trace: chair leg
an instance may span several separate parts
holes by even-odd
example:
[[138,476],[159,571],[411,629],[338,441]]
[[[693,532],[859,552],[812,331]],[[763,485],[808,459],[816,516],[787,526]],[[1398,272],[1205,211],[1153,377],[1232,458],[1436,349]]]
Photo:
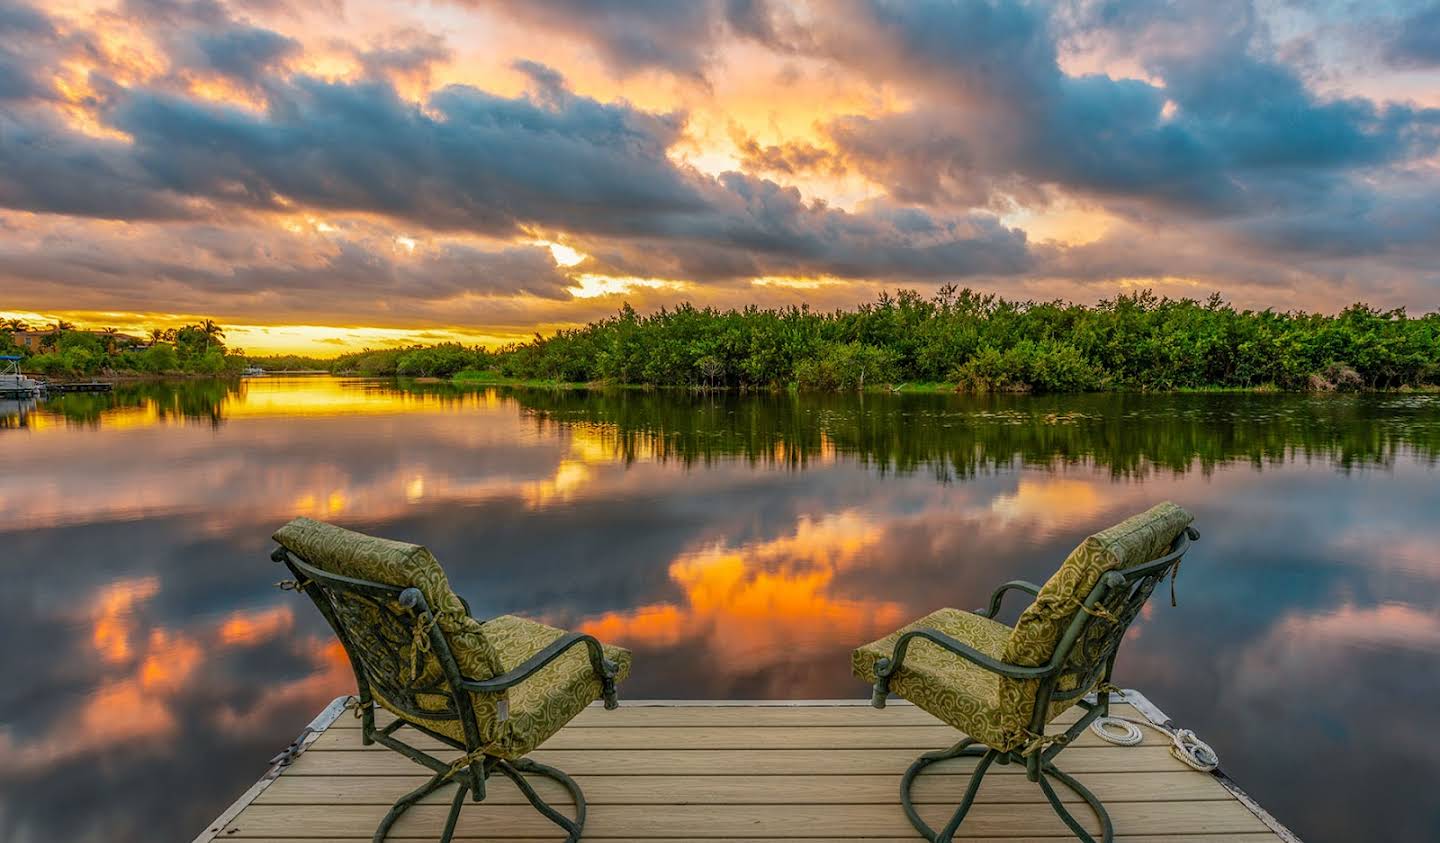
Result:
[[1096,843],[1095,839],[1074,817],[1065,807],[1048,780],[1052,776],[1068,787],[1085,801],[1096,815],[1101,825],[1101,843],[1112,843],[1114,836],[1113,826],[1106,810],[1100,800],[1087,788],[1071,776],[1060,770],[1052,764],[1048,763],[1041,767],[1042,774],[1038,782],[1053,810],[1078,838],[1085,843]]
[[[523,758],[512,761],[487,756],[483,766],[492,772],[497,770],[512,780],[533,807],[549,820],[562,828],[567,834],[566,843],[576,843],[580,838],[586,818],[587,804],[578,783],[558,769]],[[383,843],[392,827],[407,810],[429,794],[450,783],[452,779],[447,771],[438,773],[421,786],[403,796],[393,804],[374,833],[371,843]],[[526,774],[543,776],[556,781],[568,790],[576,804],[575,819],[566,817],[545,801],[525,778]],[[467,793],[472,790],[472,784],[461,778],[454,778],[457,788],[451,804],[440,843],[450,843]]]
[[[567,832],[566,843],[574,843],[580,839],[586,818],[587,806],[583,793],[576,782],[560,770],[525,758],[512,761],[496,760],[496,768],[513,781],[537,811]],[[576,805],[576,817],[572,820],[560,813],[547,803],[534,789],[525,778],[525,774],[544,776],[558,782],[568,790]]]
[[[1013,753],[1003,753],[988,747],[971,738],[967,738],[947,749],[926,753],[914,761],[902,778],[900,797],[902,806],[912,826],[925,838],[933,843],[950,843],[973,805],[983,779],[992,763],[1023,763],[1024,759]],[[957,757],[978,757],[979,761],[971,775],[961,802],[944,828],[937,832],[920,817],[913,804],[911,792],[915,780],[924,769],[933,763]],[[1053,810],[1078,839],[1087,843],[1097,843],[1096,838],[1069,812],[1048,780],[1052,776],[1081,797],[1095,813],[1101,825],[1100,843],[1113,843],[1114,833],[1111,821],[1103,805],[1096,796],[1079,782],[1050,763],[1044,763],[1038,783]]]
[[[424,784],[403,796],[394,803],[377,828],[372,838],[372,843],[383,843],[394,823],[411,807],[423,798],[446,784],[447,780],[444,773],[437,773]],[[463,787],[458,787],[456,800],[452,804],[451,813],[446,827],[452,831],[465,790]],[[448,831],[447,836],[443,838],[442,843],[446,843],[449,839]]]
[[463,806],[467,789],[463,784],[459,784],[456,789],[447,818],[443,833],[439,843],[451,843],[460,812]]
[[[926,753],[913,762],[902,778],[900,797],[902,806],[911,824],[923,836],[934,843],[949,843],[972,806],[982,781],[991,764],[1000,756],[999,752],[989,748],[967,737],[948,749]],[[911,789],[916,778],[929,765],[942,760],[967,756],[980,757],[979,761],[970,779],[961,803],[943,829],[937,832],[920,817],[912,802]]]

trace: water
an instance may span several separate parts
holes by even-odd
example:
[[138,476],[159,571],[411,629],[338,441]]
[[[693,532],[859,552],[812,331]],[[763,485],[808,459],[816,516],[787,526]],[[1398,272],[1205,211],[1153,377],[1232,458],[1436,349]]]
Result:
[[269,533],[297,513],[431,546],[479,616],[513,611],[601,635],[636,650],[631,698],[863,698],[869,691],[849,676],[848,650],[936,607],[982,605],[994,585],[1017,576],[1042,581],[1081,537],[1166,498],[1192,509],[1203,537],[1184,563],[1177,609],[1156,598],[1122,650],[1116,680],[1135,687],[1216,746],[1229,773],[1307,840],[1436,839],[1440,802],[1417,794],[1440,779],[1440,737],[1432,726],[1440,690],[1440,396],[1127,395],[1038,398],[710,396],[637,392],[459,391],[440,385],[306,378],[123,386],[113,395],[75,395],[0,415],[0,789],[0,839],[8,841],[187,841],[250,783],[322,705],[353,686],[344,661],[313,607],[271,585],[283,575],[268,559]]

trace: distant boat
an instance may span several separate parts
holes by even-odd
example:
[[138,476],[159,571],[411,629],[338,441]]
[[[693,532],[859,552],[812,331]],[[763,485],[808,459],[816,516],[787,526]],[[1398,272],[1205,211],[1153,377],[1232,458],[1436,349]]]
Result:
[[0,397],[15,398],[33,398],[42,395],[46,390],[46,383],[26,376],[20,371],[19,363],[23,358],[17,355],[0,355]]
[[267,374],[266,370],[258,366],[247,366],[241,373],[243,377],[250,377],[263,376]]

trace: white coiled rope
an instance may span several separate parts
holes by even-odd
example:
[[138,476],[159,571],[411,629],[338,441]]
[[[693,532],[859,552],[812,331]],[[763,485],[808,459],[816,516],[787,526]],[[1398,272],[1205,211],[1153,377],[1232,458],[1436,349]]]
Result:
[[1186,729],[1173,730],[1167,727],[1147,721],[1117,716],[1098,717],[1091,723],[1090,729],[1103,740],[1117,745],[1132,746],[1142,742],[1143,736],[1140,726],[1149,727],[1167,736],[1171,742],[1170,753],[1191,768],[1201,772],[1210,772],[1219,768],[1219,759],[1214,749],[1197,737],[1193,731]]

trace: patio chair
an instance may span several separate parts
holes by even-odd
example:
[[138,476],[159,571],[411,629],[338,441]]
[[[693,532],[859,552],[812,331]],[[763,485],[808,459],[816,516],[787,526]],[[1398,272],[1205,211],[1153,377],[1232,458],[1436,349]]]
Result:
[[[1078,794],[1097,814],[1105,842],[1113,839],[1113,826],[1101,802],[1087,788],[1055,766],[1055,758],[1097,718],[1108,715],[1111,673],[1119,643],[1157,585],[1167,574],[1174,578],[1183,555],[1199,534],[1189,526],[1193,516],[1173,503],[1164,503],[1084,540],[1043,587],[1019,580],[1002,584],[993,594],[987,609],[970,612],[944,608],[852,653],[854,675],[873,685],[872,705],[881,709],[892,691],[965,734],[952,748],[922,754],[907,770],[901,781],[901,804],[912,825],[928,840],[949,843],[970,809],[992,763],[1025,765],[1028,780],[1037,783],[1054,811],[1081,841],[1095,840],[1064,806],[1048,779],[1054,778]],[[938,833],[918,815],[910,790],[917,776],[932,763],[964,756],[979,758],[957,809]],[[994,620],[1005,594],[1015,589],[1034,597],[1013,628]],[[1045,728],[1062,712],[1078,703],[1085,713],[1065,731],[1048,735]]]
[[[476,803],[485,799],[487,778],[497,772],[510,779],[539,812],[566,832],[570,843],[581,838],[587,806],[579,785],[562,772],[524,757],[599,697],[608,709],[616,708],[616,684],[627,676],[632,658],[627,650],[603,645],[592,636],[564,631],[508,614],[482,622],[471,617],[468,604],[454,593],[436,559],[424,547],[369,536],[305,518],[296,518],[275,532],[272,559],[285,564],[295,578],[280,585],[308,594],[332,628],[348,655],[357,683],[363,745],[380,743],[434,772],[426,784],[399,798],[377,827],[373,841],[383,841],[395,821],[412,805],[453,780],[458,783],[440,840],[450,841],[467,792]],[[576,805],[573,820],[549,805],[526,780],[525,775],[545,776],[567,788]],[[448,762],[400,740],[394,734],[406,726],[463,753]],[[392,723],[377,729],[374,702],[396,716]]]

